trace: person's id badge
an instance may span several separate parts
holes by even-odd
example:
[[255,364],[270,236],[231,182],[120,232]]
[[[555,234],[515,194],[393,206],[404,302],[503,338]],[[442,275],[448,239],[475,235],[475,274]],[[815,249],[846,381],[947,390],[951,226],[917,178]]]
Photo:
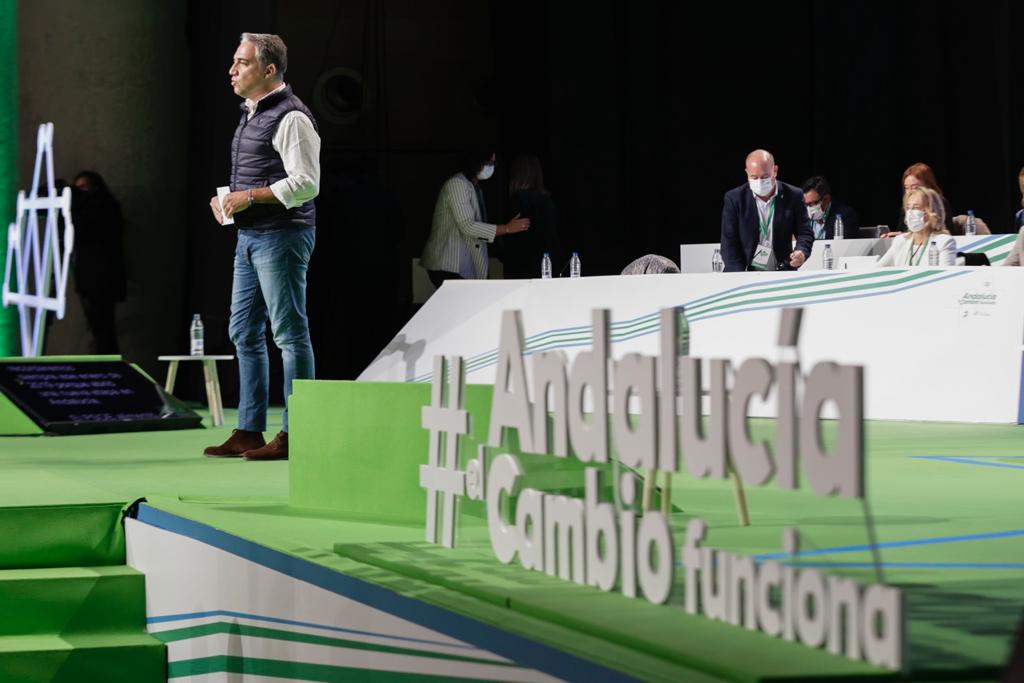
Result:
[[770,247],[763,244],[758,244],[750,266],[757,270],[767,270],[772,256],[772,252]]

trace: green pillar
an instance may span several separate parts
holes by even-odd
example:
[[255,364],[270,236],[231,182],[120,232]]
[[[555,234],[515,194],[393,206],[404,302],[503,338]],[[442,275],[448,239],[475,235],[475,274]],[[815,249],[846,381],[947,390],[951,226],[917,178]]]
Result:
[[[8,226],[14,217],[18,184],[17,138],[18,134],[17,108],[18,92],[17,29],[17,0],[0,0],[0,85],[0,130],[0,271],[4,267],[6,260]],[[0,308],[0,356],[20,355],[18,336],[16,307]]]

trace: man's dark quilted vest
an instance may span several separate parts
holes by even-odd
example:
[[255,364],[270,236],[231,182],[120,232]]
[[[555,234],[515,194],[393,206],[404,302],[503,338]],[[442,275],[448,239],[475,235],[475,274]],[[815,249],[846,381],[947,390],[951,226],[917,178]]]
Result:
[[[231,149],[232,167],[230,187],[232,191],[266,187],[287,176],[282,160],[271,144],[279,122],[290,112],[297,110],[308,116],[316,130],[317,125],[313,115],[298,97],[294,96],[290,85],[280,91],[267,96],[259,101],[254,116],[247,120],[248,111],[243,102],[241,119],[233,138]],[[303,227],[315,225],[315,203],[311,200],[299,206],[288,210],[279,204],[254,204],[245,210],[235,214],[235,224],[237,228],[265,229],[283,227]]]

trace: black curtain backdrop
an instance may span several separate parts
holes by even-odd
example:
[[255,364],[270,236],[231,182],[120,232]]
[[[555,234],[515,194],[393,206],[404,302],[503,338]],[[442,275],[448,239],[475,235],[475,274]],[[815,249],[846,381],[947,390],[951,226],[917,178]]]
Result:
[[509,150],[534,147],[542,155],[569,245],[582,253],[585,273],[615,273],[635,257],[654,251],[678,260],[678,243],[718,241],[722,193],[744,182],[743,165],[746,153],[761,146],[775,153],[781,180],[797,185],[817,173],[829,178],[835,196],[857,209],[864,225],[893,224],[899,218],[902,170],[918,160],[932,166],[957,215],[973,208],[995,231],[1009,231],[1020,200],[1016,174],[1024,162],[1024,142],[1012,123],[1024,114],[1020,90],[1022,57],[1012,46],[1024,9],[1017,3],[850,3],[782,2],[762,11],[733,4],[701,5],[699,13],[683,3],[593,2],[585,10],[561,2],[495,3],[497,45],[523,43],[528,55],[511,50],[498,54],[504,146]]
[[[188,309],[180,312],[183,330],[192,312],[203,313],[210,352],[233,352],[226,335],[234,234],[213,224],[206,205],[214,187],[227,181],[229,137],[237,121],[237,100],[228,89],[226,71],[240,30],[279,32],[290,47],[289,83],[318,116],[324,144],[317,247],[309,275],[309,313],[320,378],[356,377],[412,314],[410,264],[428,236],[436,190],[454,169],[453,155],[464,143],[490,139],[499,154],[499,170],[485,188],[492,220],[507,221],[504,162],[523,150],[539,154],[559,214],[563,245],[581,253],[584,275],[613,274],[646,252],[678,259],[679,243],[718,241],[722,193],[744,182],[743,164],[746,153],[760,146],[774,152],[782,180],[797,185],[813,174],[828,177],[835,197],[857,209],[862,225],[893,224],[898,218],[902,170],[916,161],[931,164],[956,214],[972,209],[997,232],[1009,231],[1020,200],[1016,174],[1024,162],[1024,140],[1013,124],[1024,114],[1021,88],[1024,64],[1012,41],[1024,14],[1019,3],[842,3],[800,2],[746,5],[597,0],[587,3],[454,0],[265,1],[190,4],[192,91]],[[359,113],[350,123],[322,116],[322,75],[340,66],[360,73],[362,89],[347,96]],[[224,368],[225,401],[235,402],[235,371]]]

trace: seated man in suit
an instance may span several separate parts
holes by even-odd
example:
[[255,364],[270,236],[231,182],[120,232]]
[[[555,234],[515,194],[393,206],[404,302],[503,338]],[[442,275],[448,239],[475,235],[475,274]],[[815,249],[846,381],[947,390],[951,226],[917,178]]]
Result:
[[757,150],[748,155],[745,166],[748,183],[725,193],[721,229],[721,249],[726,271],[763,270],[786,270],[799,268],[810,254],[814,238],[809,224],[803,196],[799,188],[777,181],[778,169],[771,154],[764,150]]
[[823,176],[813,176],[803,183],[802,188],[808,216],[815,239],[833,239],[835,235],[835,222],[837,216],[842,216],[843,224],[843,237],[849,239],[859,237],[859,219],[853,208],[832,199],[829,182]]

